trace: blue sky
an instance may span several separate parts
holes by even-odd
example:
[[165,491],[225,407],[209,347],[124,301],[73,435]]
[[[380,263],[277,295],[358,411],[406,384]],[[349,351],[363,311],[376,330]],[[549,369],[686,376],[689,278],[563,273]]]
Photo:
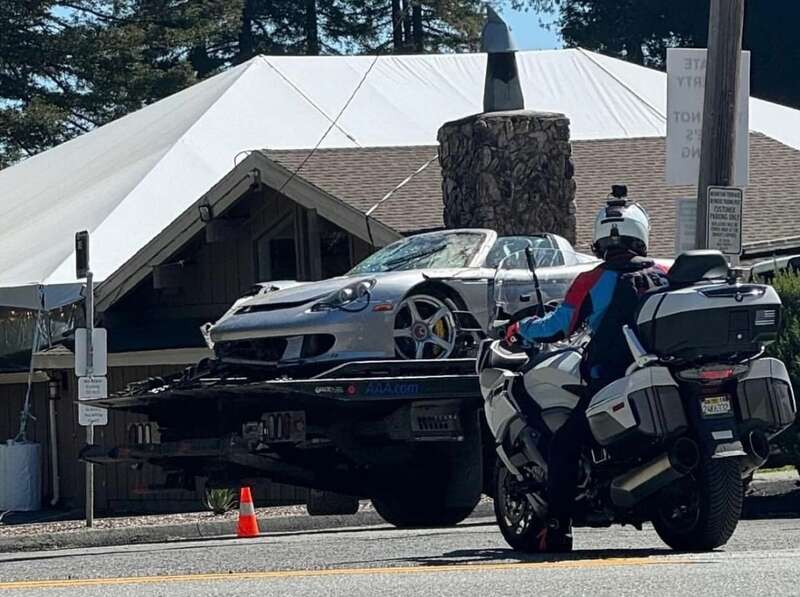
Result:
[[554,15],[540,15],[533,11],[517,11],[507,8],[500,12],[511,27],[518,47],[522,49],[550,49],[563,47],[563,43],[557,31],[547,29],[541,24],[553,22]]

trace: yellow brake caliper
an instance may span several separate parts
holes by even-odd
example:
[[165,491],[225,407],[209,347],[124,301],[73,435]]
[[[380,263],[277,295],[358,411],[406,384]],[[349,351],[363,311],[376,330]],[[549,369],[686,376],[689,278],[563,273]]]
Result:
[[[446,334],[446,330],[445,326],[444,319],[440,319],[433,327],[433,333],[442,339],[446,339],[445,334]],[[445,350],[441,347],[437,346],[438,353],[440,353]]]

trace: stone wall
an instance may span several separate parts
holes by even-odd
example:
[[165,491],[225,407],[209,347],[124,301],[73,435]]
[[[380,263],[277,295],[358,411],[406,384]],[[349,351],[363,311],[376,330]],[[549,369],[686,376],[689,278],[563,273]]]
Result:
[[438,134],[443,180],[444,221],[447,228],[474,227],[492,228],[502,235],[550,232],[561,235],[574,243],[575,237],[575,186],[569,139],[569,120],[562,114],[513,111],[480,114],[444,124]]

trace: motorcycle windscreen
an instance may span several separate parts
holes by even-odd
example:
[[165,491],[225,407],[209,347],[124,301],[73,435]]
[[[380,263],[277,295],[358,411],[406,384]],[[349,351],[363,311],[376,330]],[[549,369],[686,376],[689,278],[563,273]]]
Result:
[[522,310],[538,306],[538,300],[535,287],[534,270],[539,280],[543,303],[561,302],[573,280],[581,273],[595,266],[582,255],[558,249],[534,246],[531,242],[515,251],[511,251],[500,260],[496,268],[492,285],[491,300],[493,307],[495,325],[500,325]]

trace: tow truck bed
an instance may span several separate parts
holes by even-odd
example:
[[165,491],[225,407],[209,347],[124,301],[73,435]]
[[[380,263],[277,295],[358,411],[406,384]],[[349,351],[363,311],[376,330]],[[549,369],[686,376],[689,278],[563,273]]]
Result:
[[160,489],[195,486],[196,476],[211,486],[235,486],[244,480],[268,479],[346,495],[369,497],[383,508],[385,518],[393,523],[430,524],[433,516],[427,505],[446,513],[441,520],[459,520],[468,514],[480,496],[486,475],[484,453],[493,454],[492,442],[483,442],[480,409],[482,402],[473,359],[417,361],[370,361],[345,363],[306,379],[258,379],[246,374],[195,373],[171,380],[145,380],[118,394],[90,403],[110,409],[147,414],[148,420],[129,433],[130,443],[116,446],[86,445],[80,458],[98,464],[156,465],[170,473],[171,482]]
[[189,382],[180,382],[120,393],[105,399],[91,401],[92,405],[111,409],[136,410],[174,400],[197,400],[242,397],[261,397],[268,401],[269,397],[296,395],[309,399],[330,400],[355,404],[382,401],[406,401],[446,399],[481,400],[473,359],[448,359],[443,360],[395,361],[362,361],[343,364],[308,379],[277,378],[265,381],[255,381],[245,376],[223,377],[207,376],[194,379]]

